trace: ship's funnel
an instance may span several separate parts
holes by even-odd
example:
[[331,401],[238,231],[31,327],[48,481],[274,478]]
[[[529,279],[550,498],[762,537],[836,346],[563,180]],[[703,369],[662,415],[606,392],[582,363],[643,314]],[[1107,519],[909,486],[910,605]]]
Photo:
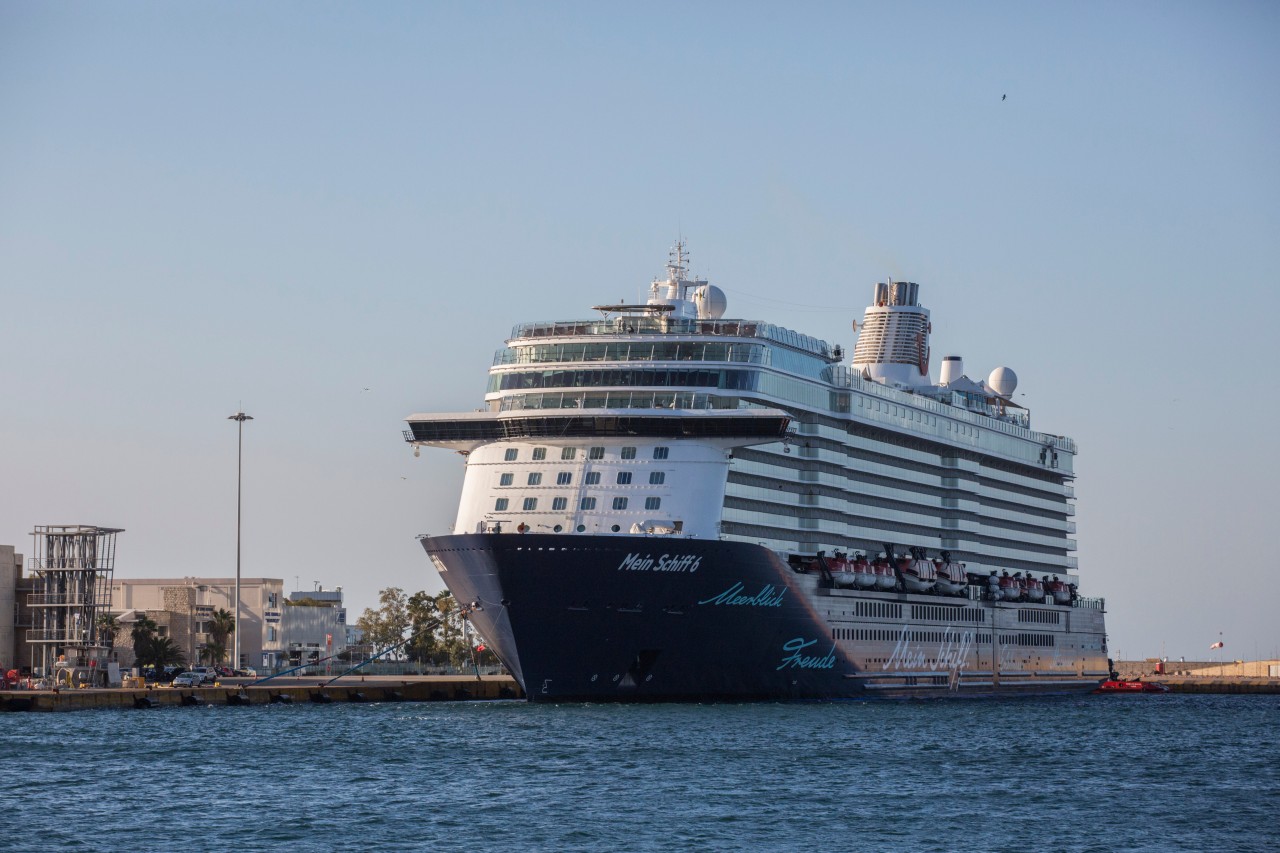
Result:
[[944,357],[940,369],[938,384],[944,386],[949,384],[960,377],[964,374],[963,361],[962,357],[958,355],[949,355]]

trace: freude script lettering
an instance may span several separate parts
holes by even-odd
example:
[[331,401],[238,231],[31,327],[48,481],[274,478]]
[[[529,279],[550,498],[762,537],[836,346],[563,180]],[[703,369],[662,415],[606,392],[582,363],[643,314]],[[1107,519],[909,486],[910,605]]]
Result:
[[802,654],[805,649],[816,644],[816,640],[805,641],[801,636],[784,643],[783,650],[792,653],[783,658],[776,670],[780,670],[788,668],[811,669],[831,669],[835,667],[836,659],[834,642],[828,653],[821,657]]
[[780,607],[786,592],[786,588],[777,589],[771,584],[766,584],[758,593],[750,596],[743,594],[744,586],[742,582],[738,582],[718,595],[698,602],[701,605],[750,606],[761,607]]
[[655,560],[651,555],[642,555],[629,552],[618,567],[619,571],[683,572],[690,573],[697,571],[700,565],[701,557],[694,555],[684,555],[676,556],[664,554]]
[[936,653],[932,657],[925,651],[922,644],[913,644],[910,640],[910,627],[904,626],[890,656],[882,665],[882,670],[923,670],[938,671],[947,670],[958,671],[964,669],[967,664],[966,658],[973,644],[973,633],[968,631],[961,633],[949,627],[945,632],[943,641],[939,644]]

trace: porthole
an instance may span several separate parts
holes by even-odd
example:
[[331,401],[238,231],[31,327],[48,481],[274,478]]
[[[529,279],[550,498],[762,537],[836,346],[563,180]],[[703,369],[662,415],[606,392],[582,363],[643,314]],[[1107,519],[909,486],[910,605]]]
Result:
[[562,525],[558,524],[553,527],[553,531],[557,533],[562,532],[563,528]]
[[611,531],[616,533],[620,531],[620,526],[616,524],[615,524],[611,526]]
[[580,533],[585,531],[585,525],[580,524],[576,526],[576,531]]

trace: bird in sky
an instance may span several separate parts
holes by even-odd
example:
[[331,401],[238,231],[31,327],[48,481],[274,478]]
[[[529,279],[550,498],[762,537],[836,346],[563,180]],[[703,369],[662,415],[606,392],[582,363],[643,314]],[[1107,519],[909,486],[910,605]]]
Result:
[[1007,94],[1002,94],[1002,102],[1006,100],[1007,98]]

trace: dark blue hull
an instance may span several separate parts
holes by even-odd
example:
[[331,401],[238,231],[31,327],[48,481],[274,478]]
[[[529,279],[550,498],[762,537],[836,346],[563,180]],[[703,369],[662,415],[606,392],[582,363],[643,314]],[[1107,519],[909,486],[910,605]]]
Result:
[[672,701],[769,699],[786,700],[856,698],[864,693],[854,665],[836,645],[799,585],[808,578],[792,571],[766,548],[745,543],[645,537],[568,537],[561,535],[478,534],[423,538],[423,544],[453,594],[463,605],[478,604],[470,618],[533,701]]
[[[889,645],[863,652],[876,670],[862,671],[850,651],[855,644],[834,639],[836,632],[820,610],[847,615],[861,598],[907,611],[947,602],[935,596],[883,593],[862,595],[823,588],[815,574],[798,574],[769,549],[748,543],[635,536],[581,537],[547,534],[475,534],[423,538],[422,543],[450,590],[532,701],[607,701],[826,700],[889,697],[925,698],[1065,694],[1091,691],[1105,677],[1100,656],[1079,654],[1076,667],[1036,666],[1032,660],[1002,665],[1000,674],[992,674],[992,649],[970,651],[958,671],[938,670],[950,664],[927,663],[920,646],[905,648],[908,666],[893,665]],[[1020,606],[968,603],[986,610],[989,625],[999,609],[1011,620]],[[910,623],[874,622],[880,633],[910,632]]]

